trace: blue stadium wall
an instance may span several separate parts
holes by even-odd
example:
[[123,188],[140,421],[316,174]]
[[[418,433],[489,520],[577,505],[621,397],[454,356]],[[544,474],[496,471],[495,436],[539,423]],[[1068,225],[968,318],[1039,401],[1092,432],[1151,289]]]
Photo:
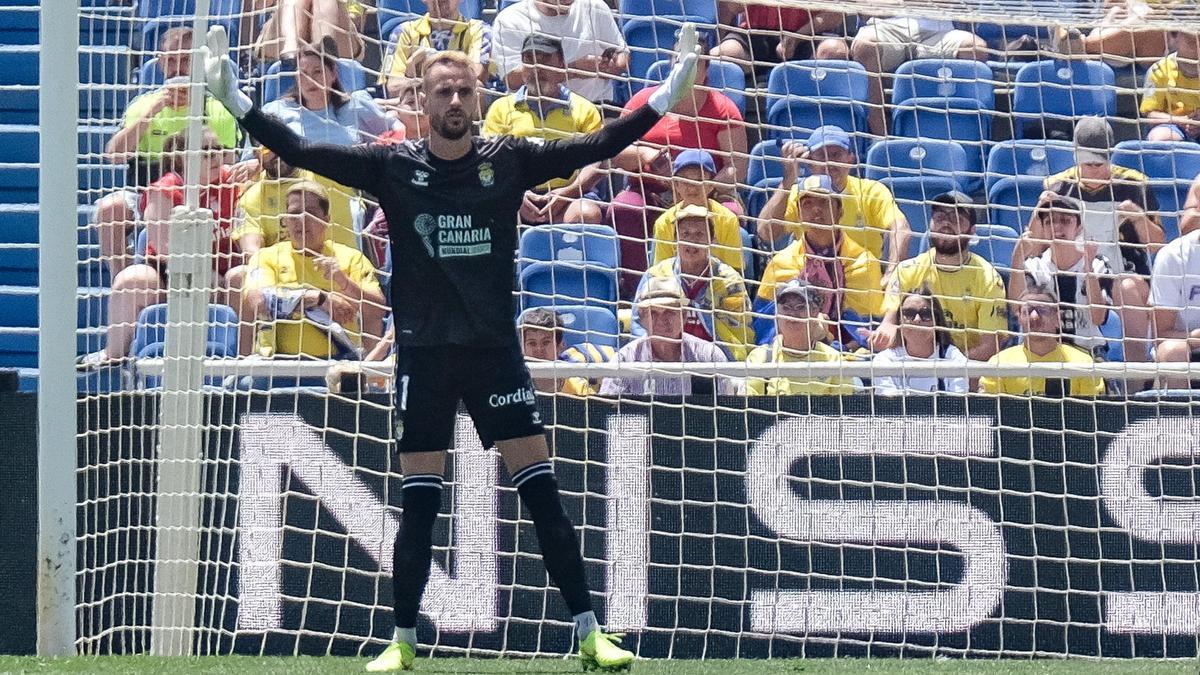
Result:
[[[555,425],[554,448],[561,461],[557,473],[590,560],[601,561],[613,547],[608,496],[622,490],[605,471],[614,420],[653,433],[646,445],[648,487],[645,601],[632,639],[643,657],[729,657],[1062,654],[1119,657],[1192,657],[1198,653],[1194,624],[1200,601],[1200,549],[1193,543],[1159,543],[1155,533],[1129,531],[1113,517],[1123,506],[1107,489],[1113,444],[1141,443],[1166,428],[1192,435],[1196,408],[1137,404],[935,398],[721,399],[718,407],[572,400],[543,401],[543,418]],[[368,638],[390,637],[390,583],[378,559],[347,535],[346,515],[329,511],[333,498],[304,477],[346,469],[379,507],[399,502],[398,479],[389,473],[391,421],[385,408],[309,396],[214,396],[209,402],[208,469],[204,477],[206,497],[197,624],[206,628],[196,644],[200,652],[359,654]],[[152,509],[155,396],[131,394],[80,403],[80,460],[107,467],[81,476],[80,532],[108,533],[80,543],[81,562],[93,568],[121,561],[104,574],[80,577],[80,628],[92,651],[131,652],[148,649],[149,598],[143,592],[152,572]],[[764,511],[761,485],[747,469],[756,443],[789,420],[802,420],[808,436],[839,447],[809,447],[786,471],[800,480],[768,502],[786,509],[841,500],[930,520],[915,526],[935,533],[954,523],[940,522],[936,507],[970,513],[997,539],[968,555],[935,535],[923,544],[797,541],[770,529],[780,515]],[[438,645],[565,653],[571,636],[566,624],[546,625],[539,619],[567,616],[558,594],[546,590],[532,527],[512,525],[519,510],[512,490],[495,492],[495,579],[482,581],[494,610],[489,631],[439,633]],[[10,625],[0,636],[0,653],[28,653],[34,649],[35,439],[33,394],[0,396],[0,428],[8,453],[0,479],[4,537],[0,552],[0,606]],[[906,633],[846,630],[880,609],[853,591],[926,594],[957,588],[969,559],[1004,589],[958,616],[909,616]],[[275,596],[247,601],[239,590],[247,543],[235,534],[258,515],[249,499],[238,508],[237,497],[264,480],[285,486],[290,495],[281,509]],[[840,591],[838,608],[814,608],[807,619],[777,615],[780,625],[805,626],[798,634],[765,634],[754,610],[756,591]],[[943,425],[969,418],[986,425],[985,447],[947,454],[880,437],[909,422]],[[1197,461],[1166,457],[1135,474],[1144,495],[1173,497],[1194,505],[1200,485]],[[278,443],[272,464],[247,469],[245,429]],[[594,561],[588,570],[603,614],[607,565]],[[456,535],[443,516],[435,537],[445,547]],[[461,562],[443,550],[434,560],[452,573]],[[309,427],[318,454],[294,431]],[[423,622],[421,640],[432,643],[434,627]]]

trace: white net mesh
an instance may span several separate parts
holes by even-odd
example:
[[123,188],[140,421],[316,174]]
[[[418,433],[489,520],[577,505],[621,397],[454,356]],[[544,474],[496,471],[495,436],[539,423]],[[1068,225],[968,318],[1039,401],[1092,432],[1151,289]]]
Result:
[[[80,9],[79,181],[80,533],[77,645],[82,652],[141,652],[168,638],[197,653],[373,654],[391,635],[391,548],[400,510],[392,440],[388,229],[374,198],[265,156],[215,101],[198,117],[188,108],[188,35],[198,3],[229,32],[241,80],[256,101],[311,139],[348,145],[425,137],[429,123],[416,78],[427,50],[459,47],[480,64],[482,133],[564,137],[592,130],[667,74],[679,26],[698,22],[710,51],[702,92],[631,151],[531,192],[523,206],[514,298],[527,356],[555,361],[533,367],[568,514],[579,530],[597,607],[610,628],[630,630],[639,655],[658,657],[908,654],[1194,656],[1199,625],[1192,407],[1151,395],[1190,386],[1188,333],[1198,327],[1191,186],[1200,169],[1197,50],[1184,43],[1200,26],[1195,2],[941,1],[826,3],[582,2],[551,5],[462,3],[459,24],[422,23],[425,6],[386,0],[92,2]],[[562,654],[572,647],[567,613],[541,567],[533,532],[496,462],[460,414],[420,633],[435,654]],[[34,387],[36,282],[36,267],[37,5],[33,5],[0,8],[0,261],[0,355]],[[299,210],[313,209],[345,256],[312,247],[352,279],[354,292],[292,255]],[[536,31],[563,41],[558,75],[522,61],[522,41]],[[162,489],[164,467],[175,460],[195,487],[180,494]],[[172,216],[195,186],[212,222]],[[685,313],[639,303],[652,290],[689,300]],[[935,197],[957,190],[974,201],[974,211],[935,208]],[[1080,119],[1099,115],[1109,127],[1080,131]],[[304,312],[305,303],[326,307],[333,320]],[[198,143],[179,135],[204,124]]]

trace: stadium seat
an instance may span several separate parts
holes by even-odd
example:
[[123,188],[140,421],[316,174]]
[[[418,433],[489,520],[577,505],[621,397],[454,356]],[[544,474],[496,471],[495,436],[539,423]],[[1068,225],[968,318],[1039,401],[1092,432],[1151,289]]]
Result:
[[521,234],[518,249],[519,272],[537,262],[561,262],[579,264],[603,270],[615,270],[619,265],[619,242],[616,231],[611,226],[595,224],[554,224],[531,227]]
[[660,15],[653,18],[637,18],[626,21],[621,29],[630,52],[629,71],[632,78],[629,86],[636,92],[646,85],[651,66],[657,61],[671,58],[676,44],[676,34],[682,24],[686,22],[704,23],[704,17],[688,16],[670,16]]
[[982,223],[976,226],[976,235],[972,243],[972,250],[989,262],[1007,279],[1011,265],[1011,261],[1019,236],[1019,231],[1007,226]]
[[938,195],[958,188],[957,182],[953,178],[934,176],[921,176],[919,177],[887,178],[880,181],[891,190],[898,206],[904,214],[910,226],[913,236],[910,240],[909,250],[904,257],[911,257],[918,252],[922,236],[928,229],[931,200]]
[[[277,61],[270,65],[262,82],[262,105],[276,100],[285,93],[295,86],[295,72],[282,71],[282,63]],[[351,92],[367,89],[367,74],[362,65],[353,59],[338,59],[338,80],[346,91]]]
[[709,26],[717,25],[717,2],[713,0],[620,0],[619,5],[620,18],[624,21],[637,18],[671,16],[696,16],[699,24]]
[[[156,54],[162,33],[174,27],[180,26],[190,28],[194,21],[195,15],[194,0],[149,0],[149,4],[158,5],[155,9],[168,10],[174,7],[183,8],[176,11],[162,11],[149,16],[145,16],[138,22],[140,34],[139,42],[134,46],[142,51],[142,61],[148,60]],[[243,10],[243,0],[211,0],[209,12],[209,25],[222,25],[229,35],[231,45],[237,45],[240,38],[240,27]],[[138,2],[140,17],[143,2]]]
[[[768,78],[767,108],[768,112],[767,121],[772,127],[768,135],[778,138],[798,138],[823,125],[836,125],[851,133],[865,132],[867,128],[868,77],[862,65],[852,61],[824,60],[806,60],[781,63],[772,69]],[[865,144],[860,140],[860,150]]]
[[994,74],[988,66],[978,61],[951,59],[919,59],[903,63],[895,72],[892,99],[894,104],[900,104],[912,98],[951,97],[976,99],[984,109],[995,109]]
[[746,201],[746,214],[748,218],[754,219],[758,218],[763,208],[769,200],[773,191],[779,187],[782,181],[782,177],[770,177],[762,180],[757,183],[748,191],[748,195]]
[[961,144],[966,154],[967,171],[981,177],[988,146],[992,138],[993,110],[982,106],[976,99],[951,97],[911,98],[902,105],[894,107],[892,117],[892,135],[915,139],[953,140]]
[[[405,14],[419,16],[426,14],[428,10],[427,3],[423,0],[376,0],[376,6],[381,24],[392,19],[396,16]],[[459,11],[468,19],[478,19],[482,17],[482,3],[478,0],[459,0]]]
[[195,14],[195,0],[137,0],[136,9],[138,18],[145,19],[154,19],[166,16],[171,16]]
[[754,186],[768,178],[782,178],[784,171],[783,162],[781,158],[782,149],[780,142],[773,140],[764,140],[756,144],[751,150],[748,161],[746,181],[747,185]]
[[1075,165],[1073,144],[1069,141],[1041,139],[1006,140],[993,146],[988,155],[985,176],[985,190],[990,191],[994,184],[1005,177],[1024,176],[1046,176],[1053,175],[1070,168]]
[[1003,178],[996,182],[988,192],[988,200],[990,215],[989,219],[992,224],[1005,226],[1022,233],[1027,225],[1044,187],[1044,178],[1038,177],[1018,176]]
[[978,176],[969,175],[965,150],[955,141],[892,138],[876,142],[867,153],[865,173],[866,178],[876,180],[891,178],[926,176],[944,176],[956,181],[960,189],[966,192],[974,192],[980,182]]
[[1179,213],[1184,205],[1192,182],[1200,173],[1200,146],[1192,142],[1169,142],[1125,141],[1115,146],[1112,163],[1139,171],[1148,177],[1158,204],[1158,212],[1165,231],[1166,241],[1170,241],[1179,235],[1178,228]]
[[582,305],[602,307],[614,312],[618,296],[616,268],[604,269],[597,265],[590,265],[571,262],[539,262],[526,266],[519,275],[521,310],[541,306]]
[[956,22],[960,29],[969,31],[986,41],[989,47],[1000,52],[1011,42],[1024,36],[1028,36],[1043,40],[1048,37],[1049,32],[1046,26],[1027,25],[1003,23],[975,22]]
[[[139,316],[129,354],[137,358],[153,358],[164,354],[167,322],[167,303],[162,303],[145,307]],[[238,352],[238,318],[235,311],[229,306],[211,303],[208,307],[208,333],[206,339],[206,354],[213,357],[236,357]]]
[[[580,305],[558,305],[553,308],[558,314],[563,326],[563,337],[566,348],[583,343],[588,343],[600,346],[618,347],[620,331],[617,317],[608,309],[600,307]],[[518,322],[519,324],[529,310],[525,310]]]
[[1015,138],[1071,138],[1074,119],[1087,115],[1114,116],[1116,111],[1115,75],[1112,68],[1099,59],[1071,61],[1042,61],[1026,64],[1017,72],[1012,103],[1014,134]]
[[[740,67],[733,64],[719,61],[708,61],[707,86],[724,94],[732,100],[744,117],[746,110],[746,83],[745,74]],[[670,61],[665,59],[655,62],[648,71],[646,78],[649,82],[654,83],[663,81],[669,71]]]

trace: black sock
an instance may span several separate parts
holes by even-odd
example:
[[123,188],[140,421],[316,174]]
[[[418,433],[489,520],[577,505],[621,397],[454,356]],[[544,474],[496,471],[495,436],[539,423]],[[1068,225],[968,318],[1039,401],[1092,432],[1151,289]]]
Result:
[[396,537],[393,553],[393,589],[396,626],[403,629],[415,627],[421,598],[430,574],[432,535],[433,527],[440,508],[443,478],[435,474],[417,474],[403,477],[402,486],[402,511],[400,527]]
[[554,473],[550,462],[537,462],[518,471],[511,478],[518,490],[522,501],[529,512],[535,526],[545,566],[550,577],[560,590],[572,615],[582,614],[592,609],[581,553],[575,531],[563,510]]

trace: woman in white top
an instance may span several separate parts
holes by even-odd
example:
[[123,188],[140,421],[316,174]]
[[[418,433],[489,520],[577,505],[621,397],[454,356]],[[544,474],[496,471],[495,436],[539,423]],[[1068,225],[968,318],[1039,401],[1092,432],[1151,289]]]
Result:
[[[907,295],[900,306],[899,345],[876,354],[874,364],[888,364],[912,361],[943,361],[949,364],[966,366],[967,358],[952,343],[946,328],[945,320],[940,304],[929,289],[924,288],[917,292]],[[968,391],[968,383],[964,377],[936,377],[920,375],[898,375],[894,376],[878,376],[871,378],[877,393],[892,395],[912,392],[921,393],[943,392],[964,393]],[[953,367],[948,367],[949,372],[953,372]]]
[[338,64],[335,47],[328,40],[320,46],[309,46],[302,49],[297,59],[296,85],[294,89],[264,106],[262,111],[276,116],[292,130],[311,143],[326,143],[345,146],[373,142],[385,132],[404,128],[396,118],[386,112],[364,91],[347,93],[338,77]]

